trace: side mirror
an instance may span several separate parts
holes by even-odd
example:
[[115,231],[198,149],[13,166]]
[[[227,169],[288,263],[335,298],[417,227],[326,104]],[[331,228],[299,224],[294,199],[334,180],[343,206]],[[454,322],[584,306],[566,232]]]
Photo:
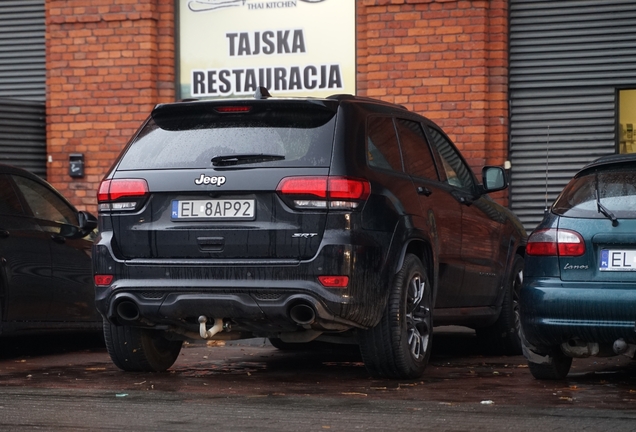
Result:
[[498,191],[507,188],[508,184],[505,171],[502,167],[494,166],[485,166],[482,170],[482,185],[485,192],[488,193]]
[[78,211],[78,222],[79,226],[75,226],[70,224],[62,224],[60,230],[60,235],[67,238],[73,239],[80,238],[84,237],[92,232],[97,226],[97,218],[91,214],[87,212],[83,211]]
[[79,229],[86,235],[95,229],[98,225],[96,217],[90,213],[85,211],[79,211],[78,213]]

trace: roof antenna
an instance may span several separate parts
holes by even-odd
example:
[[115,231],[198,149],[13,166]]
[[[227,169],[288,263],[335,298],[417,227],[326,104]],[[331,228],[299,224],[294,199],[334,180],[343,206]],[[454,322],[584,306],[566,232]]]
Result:
[[549,162],[549,150],[550,130],[550,126],[548,125],[547,135],[546,152],[546,173],[545,194],[545,203],[544,214],[548,214],[548,194]]
[[255,93],[254,98],[257,99],[267,99],[272,96],[271,95],[266,87],[258,87]]

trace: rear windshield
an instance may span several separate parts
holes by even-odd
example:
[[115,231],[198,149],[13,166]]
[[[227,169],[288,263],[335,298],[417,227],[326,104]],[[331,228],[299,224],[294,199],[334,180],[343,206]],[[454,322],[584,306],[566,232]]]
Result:
[[319,107],[304,107],[292,106],[273,109],[256,108],[245,114],[218,114],[208,107],[197,107],[193,109],[154,113],[133,143],[129,146],[120,163],[118,170],[209,168],[213,166],[212,159],[242,155],[262,155],[277,156],[264,160],[254,158],[240,167],[264,166],[271,167],[320,167],[329,166],[335,125],[335,112]]
[[597,197],[601,204],[618,218],[636,218],[636,170],[632,168],[623,168],[610,171],[597,171],[588,173],[572,180],[558,197],[553,206],[553,213],[568,217],[597,218],[607,218],[599,209]]

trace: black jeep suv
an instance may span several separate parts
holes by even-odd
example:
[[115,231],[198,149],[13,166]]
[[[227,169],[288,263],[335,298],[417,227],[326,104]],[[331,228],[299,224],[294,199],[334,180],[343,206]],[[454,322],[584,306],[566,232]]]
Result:
[[476,328],[481,338],[509,353],[519,352],[517,301],[523,266],[525,232],[515,217],[485,194],[508,186],[503,168],[485,167],[481,185],[450,140],[434,123],[399,106],[367,98],[339,95],[322,99],[275,99],[260,91],[254,99],[181,102],[157,105],[100,184],[98,195],[100,233],[93,250],[96,303],[104,318],[105,341],[113,362],[122,370],[163,371],[175,362],[185,338],[228,339],[267,337],[279,349],[314,340],[359,344],[365,364],[372,375],[410,379],[421,375],[429,359],[433,325],[457,324]]

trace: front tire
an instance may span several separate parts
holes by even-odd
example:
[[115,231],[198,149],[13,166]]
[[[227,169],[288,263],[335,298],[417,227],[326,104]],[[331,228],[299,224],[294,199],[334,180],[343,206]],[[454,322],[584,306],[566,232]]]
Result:
[[125,371],[158,372],[163,372],[172,366],[178,357],[182,346],[182,341],[174,341],[166,339],[160,331],[152,330],[131,326],[117,326],[104,321],[103,329],[107,350],[114,364],[119,368]]
[[432,291],[425,266],[416,255],[407,254],[402,267],[397,274],[383,315],[379,323],[371,329],[360,331],[359,338],[361,354],[367,369],[372,376],[402,379],[411,379],[420,377],[423,373],[430,357],[433,327],[432,318]]

